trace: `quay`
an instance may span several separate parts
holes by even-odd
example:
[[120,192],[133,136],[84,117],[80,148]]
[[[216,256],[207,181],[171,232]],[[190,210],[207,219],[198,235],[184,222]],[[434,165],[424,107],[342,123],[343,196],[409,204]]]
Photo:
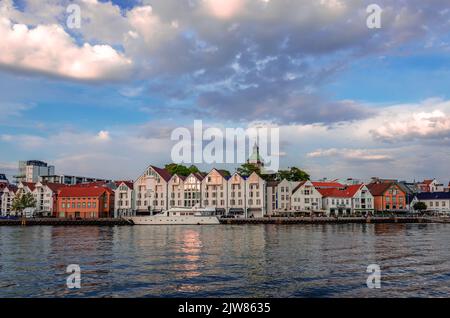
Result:
[[106,218],[88,219],[74,219],[52,218],[27,218],[25,219],[0,219],[0,226],[117,226],[132,225],[131,223],[123,219]]
[[[375,224],[382,223],[386,224],[393,223],[450,223],[450,218],[422,216],[420,217],[410,217],[395,216],[391,217],[303,217],[273,217],[251,218],[221,218],[220,223],[226,225],[261,224],[348,224],[352,223],[367,224]],[[48,218],[30,218],[26,219],[0,219],[0,226],[90,226],[128,226],[133,224],[127,220],[114,218],[78,219]]]
[[224,218],[219,221],[223,224],[335,224],[358,223],[368,223],[366,224],[375,223],[450,223],[449,219],[445,221],[440,219],[428,217],[351,217],[264,217],[262,218],[242,218],[228,219]]

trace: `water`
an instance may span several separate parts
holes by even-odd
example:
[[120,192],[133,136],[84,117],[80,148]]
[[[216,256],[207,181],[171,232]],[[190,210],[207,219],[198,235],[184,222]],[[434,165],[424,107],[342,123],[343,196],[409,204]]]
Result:
[[[265,297],[450,297],[450,225],[440,224],[345,224],[341,225],[277,225],[161,226],[109,227],[0,227],[0,297]],[[66,267],[70,264],[79,264],[81,268],[81,289],[71,290],[66,287]],[[381,289],[369,289],[366,284],[367,276],[366,269],[369,264],[378,264],[381,268]]]

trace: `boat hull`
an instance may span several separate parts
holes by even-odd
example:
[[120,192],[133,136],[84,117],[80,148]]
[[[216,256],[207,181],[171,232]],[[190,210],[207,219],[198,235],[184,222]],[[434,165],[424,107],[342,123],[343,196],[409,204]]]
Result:
[[212,225],[221,224],[218,218],[214,216],[161,216],[155,215],[153,216],[141,216],[131,217],[125,218],[131,222],[135,225]]

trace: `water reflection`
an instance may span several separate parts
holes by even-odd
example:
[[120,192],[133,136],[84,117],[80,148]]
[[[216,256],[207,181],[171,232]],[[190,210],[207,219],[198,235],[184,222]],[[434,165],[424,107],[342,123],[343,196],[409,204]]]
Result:
[[[443,224],[344,224],[338,225],[183,226],[99,227],[0,227],[0,297],[153,297],[157,296],[178,297],[257,297],[261,296],[274,297],[373,297],[450,296],[450,248],[447,243],[450,238],[450,226]],[[70,264],[79,264],[82,270],[82,287],[79,291],[66,289],[66,267]],[[382,270],[382,289],[370,290],[366,287],[366,269],[369,264],[379,264]]]

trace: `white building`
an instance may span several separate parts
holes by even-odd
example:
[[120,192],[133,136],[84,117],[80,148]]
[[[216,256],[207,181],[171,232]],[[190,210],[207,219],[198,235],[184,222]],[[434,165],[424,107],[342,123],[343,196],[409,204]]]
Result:
[[427,207],[427,212],[443,213],[448,214],[450,213],[450,192],[431,192],[429,193],[420,193],[415,196],[411,203],[411,207],[414,207],[414,204],[418,202],[424,202]]
[[182,207],[184,207],[184,182],[186,178],[186,177],[175,174],[170,178],[168,185],[169,193],[169,208]]
[[64,185],[52,183],[45,183],[39,182],[34,184],[34,188],[32,192],[36,200],[36,212],[45,216],[52,216],[57,203],[57,198],[58,190],[64,186]]
[[114,217],[130,216],[134,215],[134,211],[136,210],[135,201],[134,185],[132,181],[120,181],[116,182],[117,188],[113,190],[114,192]]
[[149,166],[141,176],[135,181],[134,188],[136,195],[136,212],[158,212],[168,209],[168,183],[172,176],[164,169],[153,166]]
[[0,208],[1,216],[8,216],[12,212],[11,207],[14,198],[17,191],[18,190],[16,186],[11,184],[7,184],[3,189],[1,193],[0,191],[1,203]]
[[246,217],[262,217],[267,214],[266,203],[266,181],[254,171],[246,180],[246,196],[247,204]]
[[228,182],[226,176],[220,171],[216,169],[212,169],[205,177],[202,181],[202,193],[203,207],[208,208],[215,208],[219,214],[226,214],[228,210]]
[[247,187],[246,179],[239,174],[235,172],[229,179],[227,183],[228,187],[228,214],[236,216],[245,216],[246,206],[246,185]]
[[318,211],[318,212],[322,211],[322,195],[314,186],[312,182],[308,181],[303,181],[305,182],[301,182],[293,189],[291,197],[291,207],[293,211]]
[[362,184],[358,185],[352,185],[339,188],[323,188],[317,189],[322,195],[322,206],[328,216],[340,216],[358,214],[374,213],[374,198],[366,186]]

